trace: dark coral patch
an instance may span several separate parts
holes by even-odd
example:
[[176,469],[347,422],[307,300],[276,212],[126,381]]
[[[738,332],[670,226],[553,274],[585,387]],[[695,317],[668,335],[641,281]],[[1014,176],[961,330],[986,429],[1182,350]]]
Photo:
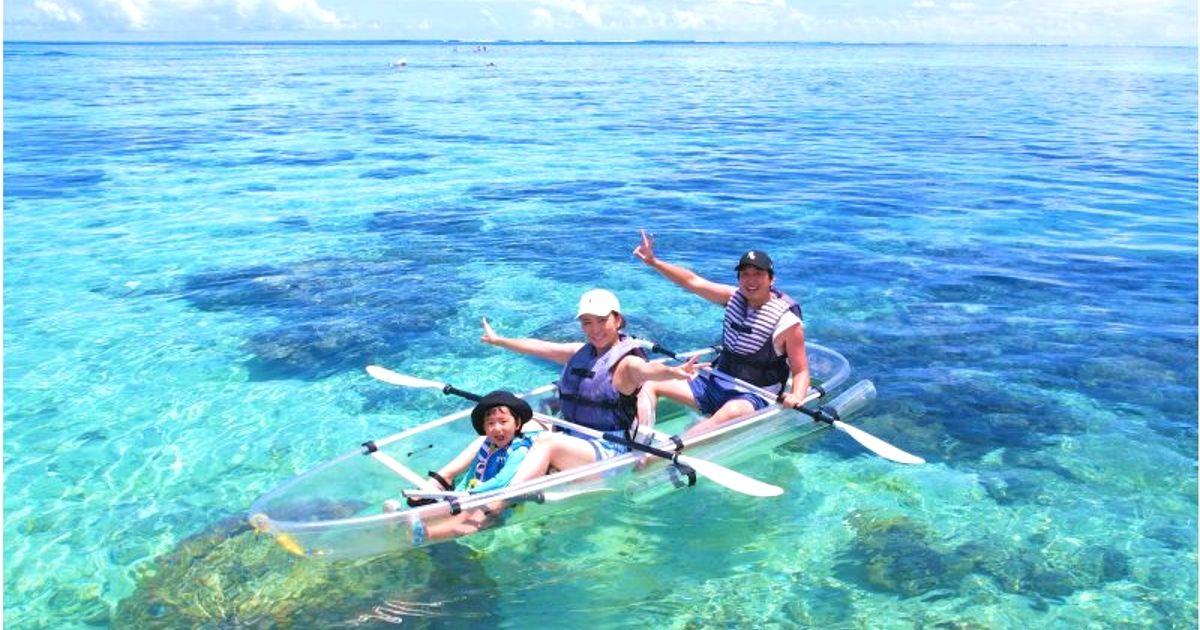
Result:
[[[242,517],[222,520],[204,531],[180,542],[177,547],[140,571],[135,592],[119,602],[111,620],[112,627],[157,629],[250,627],[254,628],[380,626],[387,622],[423,627],[436,626],[438,621],[489,618],[496,614],[490,608],[495,600],[493,584],[457,546],[358,561],[324,562],[290,556],[268,536],[252,531]],[[321,510],[330,517],[357,512],[360,506],[328,505]],[[446,576],[452,576],[458,583],[448,583]],[[463,593],[449,598],[447,593]]]
[[[348,259],[323,259],[298,263],[288,267],[266,265],[199,273],[185,280],[182,297],[198,309],[213,311],[240,311],[268,317],[279,324],[250,334],[244,346],[252,356],[245,362],[252,379],[319,379],[346,369],[358,369],[375,359],[396,351],[417,337],[443,325],[472,288],[464,282],[447,283],[436,280],[438,273],[410,260],[359,261]],[[428,300],[428,295],[435,291],[447,294],[447,300]]]

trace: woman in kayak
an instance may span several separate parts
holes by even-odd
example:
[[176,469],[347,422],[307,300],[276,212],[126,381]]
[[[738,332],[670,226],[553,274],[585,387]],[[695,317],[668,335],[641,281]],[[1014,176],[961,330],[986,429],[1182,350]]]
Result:
[[[586,342],[560,343],[530,338],[509,338],[498,335],[484,317],[481,341],[509,350],[563,364],[564,368],[558,383],[562,415],[567,421],[598,431],[625,435],[640,415],[645,416],[643,404],[653,404],[653,399],[637,399],[642,385],[650,381],[686,380],[696,376],[697,366],[694,358],[680,367],[647,361],[642,343],[621,333],[625,323],[617,297],[605,289],[595,289],[582,294],[577,313]],[[518,483],[546,473],[549,469],[566,470],[627,452],[627,447],[566,429],[561,432],[540,434],[510,483]],[[653,420],[643,418],[641,427],[649,427]]]

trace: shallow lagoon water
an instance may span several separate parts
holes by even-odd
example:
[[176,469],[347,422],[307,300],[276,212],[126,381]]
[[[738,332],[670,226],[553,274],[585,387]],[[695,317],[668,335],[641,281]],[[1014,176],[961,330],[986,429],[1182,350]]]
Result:
[[[10,627],[349,627],[702,626],[1195,628],[1197,492],[1196,59],[1195,49],[746,45],[357,45],[42,45],[5,45],[4,284],[5,619]],[[778,284],[803,302],[809,338],[840,350],[881,393],[858,425],[932,462],[909,468],[872,458],[843,436],[826,431],[738,468],[787,489],[780,499],[748,499],[707,483],[646,506],[614,499],[568,521],[486,535],[395,558],[329,565],[295,560],[242,524],[250,502],[284,479],[358,445],[457,408],[434,393],[391,390],[361,372],[371,362],[474,389],[529,388],[554,378],[554,368],[479,344],[479,318],[486,314],[501,333],[574,338],[573,303],[584,289],[605,285],[619,294],[636,331],[681,349],[713,342],[721,311],[674,287],[631,257],[641,227],[656,233],[660,255],[722,281],[745,248],[767,249],[777,262]]]

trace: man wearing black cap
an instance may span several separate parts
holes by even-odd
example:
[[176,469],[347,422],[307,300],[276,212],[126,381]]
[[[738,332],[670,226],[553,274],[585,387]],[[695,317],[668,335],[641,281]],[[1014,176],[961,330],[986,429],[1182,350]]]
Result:
[[[798,406],[811,386],[800,307],[793,299],[774,288],[774,267],[770,256],[759,250],[750,250],[741,257],[736,267],[738,282],[736,286],[712,282],[685,268],[663,261],[655,256],[653,236],[641,230],[641,242],[633,254],[668,279],[686,289],[725,308],[721,353],[714,366],[720,371],[776,392],[782,391],[790,375],[791,385],[780,401],[787,406]],[[730,419],[748,414],[767,405],[759,396],[727,388],[709,373],[692,380],[654,383],[652,394],[663,395],[696,408],[710,417],[688,431],[693,434],[713,428]]]

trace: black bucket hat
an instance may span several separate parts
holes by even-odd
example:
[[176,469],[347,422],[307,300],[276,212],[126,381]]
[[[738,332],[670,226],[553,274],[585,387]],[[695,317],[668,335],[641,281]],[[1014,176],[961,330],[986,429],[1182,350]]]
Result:
[[517,420],[517,429],[519,433],[524,423],[532,419],[533,411],[527,402],[504,390],[497,390],[487,394],[480,400],[471,413],[472,423],[478,435],[484,435],[483,425],[486,414],[493,408],[499,406],[507,407]]

